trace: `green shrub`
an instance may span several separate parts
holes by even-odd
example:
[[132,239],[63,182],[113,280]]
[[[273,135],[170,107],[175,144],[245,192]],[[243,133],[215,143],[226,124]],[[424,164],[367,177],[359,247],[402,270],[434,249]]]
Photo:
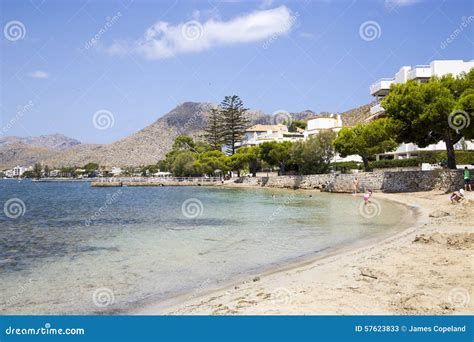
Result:
[[405,167],[415,167],[420,165],[420,159],[416,158],[410,158],[408,159],[396,159],[388,160],[370,161],[369,164],[369,168],[372,169],[386,168]]
[[352,161],[348,161],[346,162],[339,162],[331,163],[330,165],[333,171],[342,171],[344,172],[353,169],[362,170],[363,168],[363,164],[358,162]]
[[[418,151],[418,159],[423,163],[437,164],[443,161],[447,161],[447,155],[446,151]],[[456,161],[457,164],[474,164],[474,151],[455,151]]]

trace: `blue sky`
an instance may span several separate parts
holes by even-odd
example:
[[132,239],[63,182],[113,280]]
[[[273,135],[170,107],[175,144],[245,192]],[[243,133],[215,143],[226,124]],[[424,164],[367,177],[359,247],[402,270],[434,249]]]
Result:
[[[207,1],[116,1],[2,0],[0,14],[2,34],[0,38],[1,66],[1,134],[22,136],[61,133],[89,143],[109,143],[133,133],[153,122],[180,103],[190,101],[219,103],[225,95],[239,94],[247,107],[271,113],[279,110],[294,111],[306,110],[340,112],[370,102],[369,84],[382,77],[390,77],[403,65],[427,64],[434,59],[458,59],[469,60],[474,58],[474,17],[474,1],[389,0],[353,1],[270,1],[211,0]],[[113,117],[113,124],[99,130],[93,121],[94,113],[106,109]],[[468,24],[447,45],[445,40],[461,27],[463,22]]]

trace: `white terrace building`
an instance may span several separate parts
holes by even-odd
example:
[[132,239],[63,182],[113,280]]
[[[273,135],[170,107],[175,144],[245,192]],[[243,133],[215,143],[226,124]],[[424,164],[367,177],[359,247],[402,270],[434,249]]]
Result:
[[342,120],[340,114],[335,114],[335,115],[316,117],[318,118],[308,120],[306,129],[303,134],[304,134],[305,139],[312,135],[320,133],[321,131],[325,131],[330,130],[337,133],[341,130],[342,126]]
[[[474,60],[468,61],[466,62],[462,60],[435,60],[428,65],[404,66],[391,78],[383,78],[377,81],[370,86],[370,94],[380,100],[389,93],[392,84],[397,84],[404,83],[410,80],[415,80],[418,82],[427,82],[431,76],[435,76],[440,77],[449,74],[456,76],[464,72],[467,73],[474,67]],[[383,109],[379,102],[370,109],[371,114],[375,116],[383,113]]]
[[[366,121],[370,121],[384,115],[384,110],[379,101],[388,94],[392,84],[398,84],[407,82],[409,80],[415,80],[418,82],[427,82],[431,76],[435,76],[440,77],[449,74],[456,76],[470,71],[474,66],[474,60],[469,61],[457,60],[435,60],[428,65],[404,66],[391,78],[384,78],[377,81],[370,86],[370,93],[378,100],[376,104],[371,107],[370,111],[371,115]],[[410,143],[400,145],[397,150],[377,156],[377,159],[384,158],[388,158],[401,159],[416,156],[418,151],[437,151],[446,149],[445,142],[439,142],[438,144],[434,144],[421,148],[414,144]],[[470,150],[474,149],[474,143],[470,140],[456,144],[455,148],[458,149],[466,148]]]
[[274,141],[278,142],[289,141],[295,141],[303,139],[304,137],[303,133],[299,132],[289,132],[287,126],[282,124],[274,125],[265,125],[257,124],[247,129],[243,140],[241,146],[254,146],[266,142]]

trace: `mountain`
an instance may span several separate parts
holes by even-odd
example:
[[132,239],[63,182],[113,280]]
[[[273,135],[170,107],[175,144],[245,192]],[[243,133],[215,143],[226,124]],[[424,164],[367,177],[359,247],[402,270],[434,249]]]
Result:
[[[176,136],[181,135],[189,135],[199,139],[206,124],[210,109],[215,105],[209,103],[184,102],[145,128],[129,136],[110,144],[82,144],[78,141],[59,134],[25,138],[13,137],[0,138],[0,169],[10,168],[19,165],[27,166],[39,162],[51,167],[70,166],[82,166],[90,162],[95,162],[105,166],[135,166],[155,163],[164,158],[165,154],[169,151]],[[369,116],[370,104],[342,113],[343,125],[352,125],[356,122],[360,122]],[[274,120],[272,116],[259,111],[249,111],[248,114],[251,124],[272,124]],[[307,120],[327,113],[318,114],[310,110],[300,112],[290,113],[291,117],[296,120]]]
[[26,144],[22,142],[10,142],[12,143],[4,144],[0,145],[0,170],[12,168],[18,165],[23,166],[27,166],[32,165],[42,160],[50,158],[59,152],[49,148],[35,146]]
[[[185,102],[143,129],[127,137],[110,144],[98,145],[81,144],[45,160],[44,163],[56,166],[60,165],[65,166],[83,165],[91,161],[107,166],[132,166],[153,164],[164,158],[166,153],[170,150],[174,140],[178,135],[189,135],[197,139],[203,132],[212,104],[208,103]],[[249,117],[252,123],[263,123],[271,119],[262,112],[249,112]]]
[[51,135],[43,135],[36,137],[18,137],[14,136],[4,137],[0,137],[0,149],[12,144],[24,144],[29,145],[35,147],[43,148],[55,150],[65,150],[74,146],[82,143],[75,139],[67,137],[61,134],[53,134]]

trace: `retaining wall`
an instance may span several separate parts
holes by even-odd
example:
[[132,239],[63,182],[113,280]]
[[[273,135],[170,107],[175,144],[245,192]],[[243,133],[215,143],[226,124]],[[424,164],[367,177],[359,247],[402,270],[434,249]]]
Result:
[[463,170],[404,171],[397,171],[378,170],[371,172],[362,172],[354,174],[329,174],[298,176],[254,177],[241,177],[235,182],[265,187],[300,189],[318,189],[322,191],[333,192],[353,192],[353,182],[356,177],[359,179],[359,190],[362,191],[369,189],[386,192],[414,192],[421,191],[440,190],[448,192],[460,189],[463,185]]

